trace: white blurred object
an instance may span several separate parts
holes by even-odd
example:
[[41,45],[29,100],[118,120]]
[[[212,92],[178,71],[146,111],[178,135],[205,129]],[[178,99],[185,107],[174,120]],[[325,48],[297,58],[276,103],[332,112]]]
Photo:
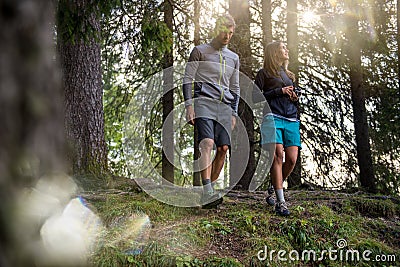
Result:
[[57,174],[43,176],[39,180],[34,188],[27,188],[21,191],[18,201],[17,219],[26,226],[32,223],[37,224],[41,224],[44,220],[57,213],[61,213],[65,205],[69,202],[73,195],[76,195],[77,187],[72,178],[65,174],[61,174],[57,173]]
[[87,206],[82,198],[73,198],[78,193],[78,187],[71,177],[63,173],[53,173],[40,178],[35,188],[27,188],[21,191],[16,204],[16,210],[13,218],[15,235],[23,250],[34,258],[35,266],[87,266],[87,260],[90,255],[96,249],[96,245],[103,229],[102,224],[98,216],[92,211]]
[[93,253],[96,246],[96,242],[102,231],[102,225],[99,217],[83,204],[81,198],[73,198],[67,205],[61,214],[56,214],[51,217],[45,222],[40,231],[40,235],[43,242],[44,252],[41,260],[45,264],[82,265],[86,263],[88,256]]
[[61,173],[56,174],[48,175],[42,177],[38,182],[36,186],[36,189],[44,194],[57,198],[63,205],[67,203],[71,198],[78,190],[77,186],[73,179],[69,176],[65,174]]
[[44,193],[34,188],[31,189],[25,189],[21,194],[18,205],[20,215],[22,219],[28,219],[25,223],[33,223],[31,221],[40,222],[46,219],[54,213],[62,211],[63,206],[58,198]]

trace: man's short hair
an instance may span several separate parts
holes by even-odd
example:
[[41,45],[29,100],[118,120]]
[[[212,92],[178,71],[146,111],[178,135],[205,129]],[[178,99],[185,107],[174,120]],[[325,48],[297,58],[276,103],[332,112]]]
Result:
[[215,28],[215,33],[221,32],[222,31],[226,31],[227,28],[234,27],[234,29],[236,25],[233,17],[229,14],[226,14],[219,16],[216,21]]

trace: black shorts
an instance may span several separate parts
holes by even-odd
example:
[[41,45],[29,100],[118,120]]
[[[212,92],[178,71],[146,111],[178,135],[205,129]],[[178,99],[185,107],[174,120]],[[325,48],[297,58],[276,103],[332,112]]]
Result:
[[229,126],[224,127],[224,126],[215,120],[207,118],[200,117],[195,119],[195,124],[197,128],[198,137],[197,140],[199,142],[204,139],[207,138],[213,139],[216,146],[219,147],[225,145],[231,146],[230,137],[231,130],[230,128],[228,129]]

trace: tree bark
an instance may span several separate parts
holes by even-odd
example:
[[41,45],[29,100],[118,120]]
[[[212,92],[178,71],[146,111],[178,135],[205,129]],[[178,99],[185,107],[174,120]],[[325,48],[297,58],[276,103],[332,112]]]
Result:
[[376,192],[376,182],[373,167],[369,135],[369,129],[367,119],[367,113],[365,104],[366,94],[363,84],[363,79],[361,61],[361,54],[362,40],[358,28],[358,20],[353,16],[347,15],[347,22],[348,27],[347,38],[347,51],[349,63],[349,71],[351,87],[351,93],[353,112],[353,116],[355,131],[356,146],[358,163],[360,171],[360,183],[362,187],[371,192]]
[[396,33],[397,45],[397,60],[398,78],[399,83],[398,86],[398,98],[400,98],[400,0],[397,0],[397,29]]
[[195,46],[200,45],[200,11],[201,9],[200,0],[194,0],[194,19],[193,17],[194,23],[194,44]]
[[21,190],[34,185],[43,174],[65,171],[62,97],[59,70],[54,60],[55,53],[54,40],[54,7],[51,1],[2,1],[0,5],[0,99],[0,194],[2,199],[0,205],[0,266],[8,267],[15,266],[32,266],[32,255],[25,249],[27,245],[31,246],[32,234],[28,229],[22,229],[15,220],[16,211],[15,206],[21,196]]
[[[103,95],[101,61],[101,49],[98,40],[100,33],[100,24],[95,13],[96,9],[91,9],[92,13],[85,14],[86,9],[93,4],[88,1],[76,0],[69,4],[75,8],[69,11],[76,12],[78,17],[82,20],[81,24],[90,25],[94,31],[94,34],[84,30],[80,33],[74,33],[73,40],[66,40],[60,33],[58,36],[58,48],[60,57],[60,61],[63,72],[63,81],[65,96],[65,126],[67,139],[70,145],[70,159],[72,163],[74,174],[103,174],[107,172],[107,152],[104,131]],[[58,28],[64,28],[66,22],[59,18]]]
[[[201,8],[199,0],[194,0],[194,44],[195,46],[200,45],[200,8]],[[198,136],[197,128],[198,127],[194,126],[194,166],[194,170],[198,170],[199,168],[197,159],[198,160],[200,156],[199,143],[197,142]],[[201,175],[199,171],[194,171],[193,174],[193,185],[196,186],[200,186],[202,185],[201,180]]]
[[[163,72],[164,94],[162,99],[163,111],[163,142],[162,165],[162,177],[169,182],[174,183],[174,144],[173,123],[173,119],[166,120],[168,116],[173,116],[169,118],[173,118],[174,101],[172,88],[173,84],[173,73],[171,68],[173,65],[173,51],[171,46],[171,50],[164,55]],[[173,8],[169,0],[165,0],[164,5],[164,21],[169,29],[173,32]]]
[[267,44],[273,41],[272,32],[272,11],[271,0],[263,0],[262,3],[262,20],[263,36],[264,44],[263,42],[264,54],[264,61],[265,59],[265,53]]
[[287,0],[287,35],[288,41],[287,45],[289,50],[290,70],[298,77],[299,67],[298,55],[299,51],[298,47],[299,43],[298,28],[298,14],[297,16],[298,10],[297,8],[298,2],[297,0]]
[[[239,55],[241,65],[240,66],[240,71],[245,74],[248,78],[253,79],[252,63],[253,63],[250,47],[251,42],[250,25],[251,20],[249,7],[249,3],[246,1],[234,0],[230,0],[229,5],[229,12],[234,17],[236,24],[235,33],[232,38],[230,47]],[[256,168],[254,133],[254,116],[252,111],[240,98],[239,109],[239,116],[245,125],[249,140],[249,159],[244,173],[237,184],[237,189],[248,190],[251,180],[252,179]],[[242,170],[237,170],[238,164],[231,164],[230,174],[231,172],[231,180],[236,181],[238,177],[232,177],[237,173],[242,173]],[[240,144],[236,149],[241,150],[240,145],[247,145],[245,144]],[[241,81],[241,83],[247,81]]]
[[[298,56],[298,50],[299,52],[298,46],[299,42],[298,31],[298,14],[297,16],[298,10],[297,11],[298,0],[287,0],[287,28],[288,44],[290,65],[289,68],[296,76],[298,82],[299,65]],[[289,189],[290,188],[296,187],[301,185],[301,150],[299,150],[297,159],[295,167],[293,171],[289,176],[287,180]]]

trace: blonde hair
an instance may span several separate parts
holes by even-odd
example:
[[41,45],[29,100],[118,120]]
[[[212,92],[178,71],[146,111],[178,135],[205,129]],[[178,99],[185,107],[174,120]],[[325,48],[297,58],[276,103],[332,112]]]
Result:
[[275,41],[267,44],[265,53],[264,70],[276,77],[280,77],[279,72],[280,68],[283,67],[283,68],[285,72],[292,81],[295,81],[295,74],[289,70],[288,71],[288,67],[289,61],[287,60],[286,59],[283,65],[281,65],[281,62],[278,57],[278,53],[280,48],[280,46],[283,42],[279,41]]

